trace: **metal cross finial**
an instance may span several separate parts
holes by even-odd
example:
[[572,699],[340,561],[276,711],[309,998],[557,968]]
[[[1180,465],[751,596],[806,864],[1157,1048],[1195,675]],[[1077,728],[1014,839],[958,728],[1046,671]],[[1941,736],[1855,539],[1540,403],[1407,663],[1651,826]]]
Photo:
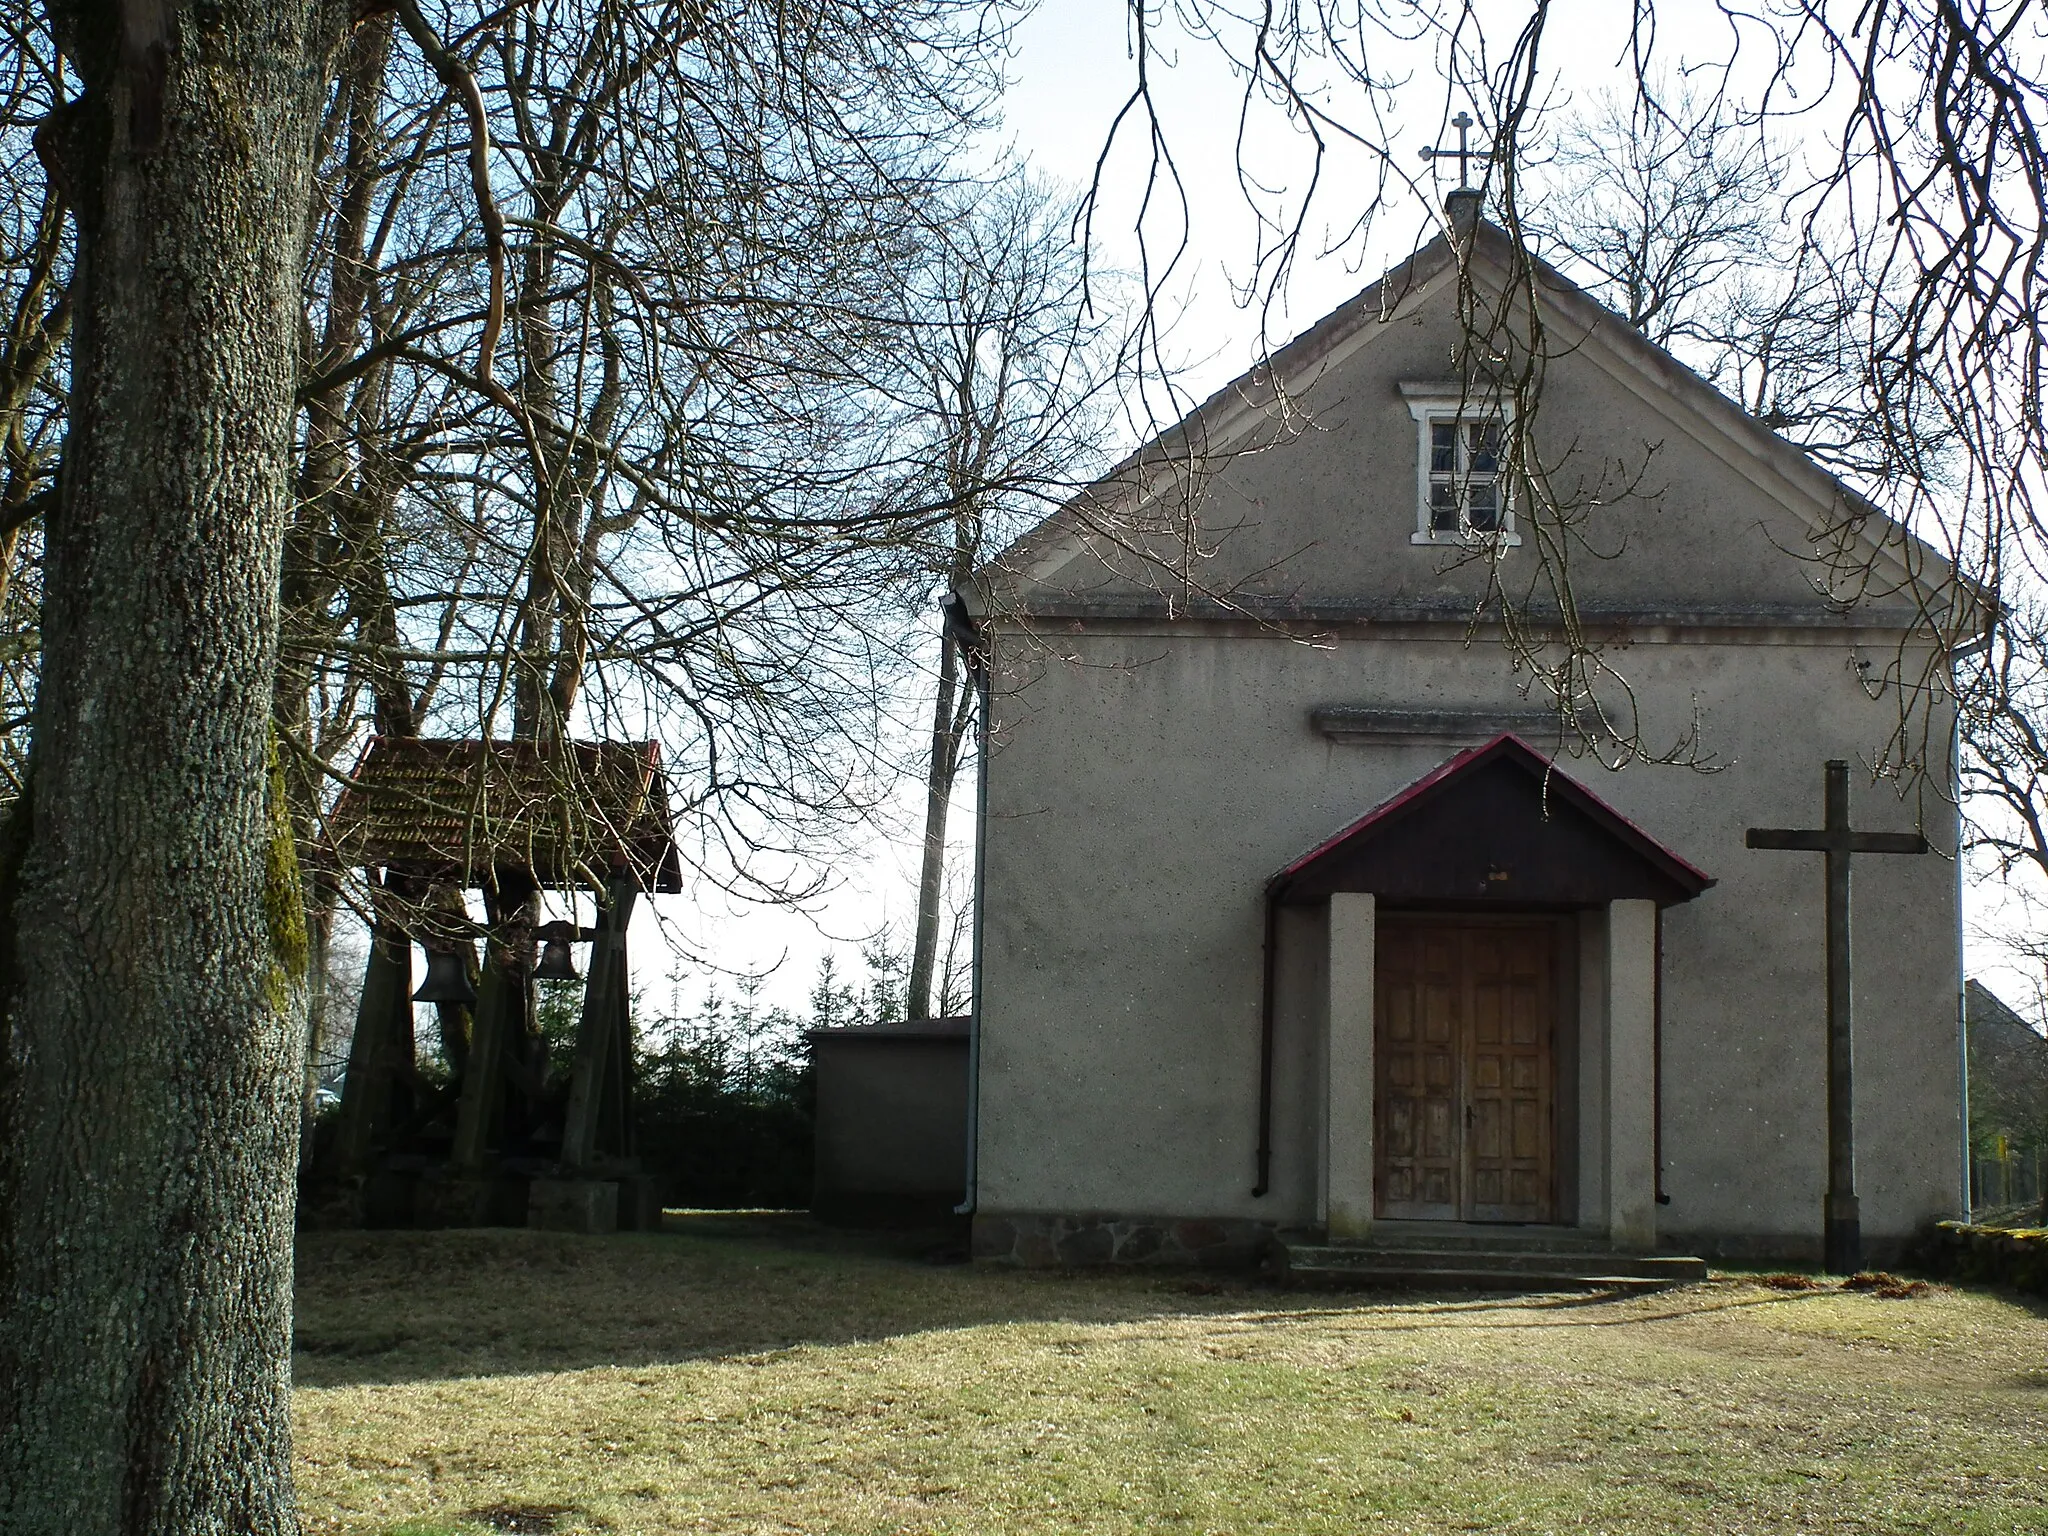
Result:
[[1458,131],[1459,144],[1455,150],[1444,147],[1426,147],[1421,150],[1421,158],[1432,161],[1439,158],[1456,158],[1459,166],[1459,188],[1463,190],[1469,188],[1469,161],[1475,157],[1486,159],[1492,154],[1491,147],[1482,146],[1474,149],[1469,143],[1469,131],[1475,124],[1470,115],[1462,109],[1450,122]]

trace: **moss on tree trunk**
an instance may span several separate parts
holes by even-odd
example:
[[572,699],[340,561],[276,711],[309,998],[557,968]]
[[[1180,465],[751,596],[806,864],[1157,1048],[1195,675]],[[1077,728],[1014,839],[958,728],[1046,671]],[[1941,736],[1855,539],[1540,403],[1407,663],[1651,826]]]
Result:
[[298,289],[315,129],[344,13],[318,0],[123,1],[50,7],[86,92],[39,133],[38,144],[80,227],[70,424],[57,509],[48,517],[44,660],[35,720],[35,806],[7,901],[5,1147],[0,1162],[0,1527],[13,1535],[292,1531],[289,1418],[290,1256],[304,926],[269,741],[280,544],[288,500]]

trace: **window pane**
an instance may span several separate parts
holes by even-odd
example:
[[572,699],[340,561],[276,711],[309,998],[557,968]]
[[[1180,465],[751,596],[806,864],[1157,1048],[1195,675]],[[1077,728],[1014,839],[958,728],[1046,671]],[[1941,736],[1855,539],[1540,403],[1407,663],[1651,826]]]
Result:
[[1437,474],[1456,470],[1456,450],[1457,438],[1455,425],[1450,423],[1433,423],[1431,429],[1431,450],[1430,469]]
[[1472,468],[1475,473],[1493,474],[1498,468],[1501,445],[1501,429],[1498,423],[1482,425],[1473,424],[1469,428],[1469,441]]
[[1448,479],[1432,479],[1430,487],[1430,521],[1432,532],[1458,532],[1460,524],[1458,500],[1454,484]]

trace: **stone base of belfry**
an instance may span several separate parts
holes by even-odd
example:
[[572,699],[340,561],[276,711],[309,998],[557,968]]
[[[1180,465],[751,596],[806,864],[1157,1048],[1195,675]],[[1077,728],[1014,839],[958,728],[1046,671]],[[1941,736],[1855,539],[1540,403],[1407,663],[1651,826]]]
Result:
[[1242,1218],[1185,1218],[1087,1213],[977,1213],[973,1219],[972,1254],[977,1261],[1034,1268],[1133,1265],[1214,1269],[1251,1269],[1264,1262],[1277,1246],[1274,1224]]

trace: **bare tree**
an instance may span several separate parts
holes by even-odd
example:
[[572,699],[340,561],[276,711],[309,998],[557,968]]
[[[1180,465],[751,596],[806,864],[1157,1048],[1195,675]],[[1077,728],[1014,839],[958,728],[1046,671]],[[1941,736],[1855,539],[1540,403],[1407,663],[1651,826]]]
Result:
[[[0,1056],[0,1523],[12,1532],[289,1531],[289,1236],[307,949],[295,845],[314,848],[332,774],[366,727],[555,737],[573,730],[672,736],[704,869],[742,883],[800,813],[843,817],[876,747],[839,703],[896,655],[869,620],[874,596],[900,592],[904,540],[948,514],[870,480],[900,455],[899,418],[869,382],[955,148],[999,78],[1003,14],[955,0],[887,6],[440,8],[403,0],[363,22],[333,6],[58,6],[26,23],[47,68],[13,99],[36,111],[50,207],[69,206],[77,239],[69,353],[54,352],[56,288],[19,274],[64,264],[63,240],[9,249],[12,378],[37,348],[65,458],[31,583],[15,543],[12,591],[37,597],[31,770],[8,815],[0,881],[6,1049]],[[10,460],[29,505],[47,490],[47,435]],[[53,37],[85,91],[66,103]],[[340,872],[311,868],[316,909]]]
[[1602,92],[1584,112],[1571,112],[1556,123],[1548,158],[1527,173],[1538,179],[1522,222],[1536,253],[1558,262],[1592,294],[1660,346],[1715,351],[1756,327],[1748,302],[1755,281],[1778,279],[1787,156],[1766,138],[1760,123],[1724,93],[1682,87],[1662,94],[1662,112],[1647,112],[1637,93]]
[[74,242],[61,200],[34,153],[32,131],[64,96],[61,69],[49,32],[19,3],[0,7],[0,33],[13,63],[0,80],[0,799],[18,796],[24,784],[28,719],[40,641],[41,511],[51,502],[62,429],[71,311],[69,284]]
[[[1110,375],[1100,351],[1106,326],[1083,305],[1087,255],[1069,237],[1073,216],[1047,190],[1020,177],[980,195],[947,223],[947,244],[912,288],[901,334],[910,360],[904,403],[920,441],[915,470],[946,515],[925,541],[924,593],[961,591],[991,552],[1077,488],[1101,461],[1102,393]],[[908,1018],[930,1017],[944,883],[949,811],[978,699],[963,669],[962,638],[949,623],[942,628],[924,778],[926,791],[914,941],[908,983]]]
[[304,937],[294,850],[271,760],[278,562],[289,502],[298,272],[324,87],[349,16],[323,0],[255,5],[49,6],[49,22],[83,94],[52,105],[36,144],[77,232],[62,474],[45,530],[30,783],[9,812],[1,877],[5,1038],[0,1084],[0,1526],[21,1533],[291,1532],[290,1251]]

